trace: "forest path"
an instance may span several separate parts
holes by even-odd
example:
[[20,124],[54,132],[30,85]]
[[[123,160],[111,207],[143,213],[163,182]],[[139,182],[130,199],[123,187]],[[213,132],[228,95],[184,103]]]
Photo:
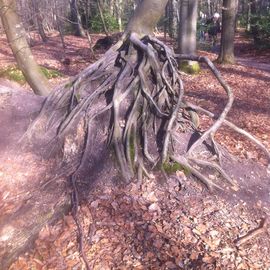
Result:
[[[259,49],[255,47],[253,39],[245,33],[244,29],[239,29],[235,36],[234,48],[235,46],[235,55],[236,65],[252,68],[263,71],[270,72],[270,49]],[[207,40],[199,43],[199,50],[204,51],[210,52],[215,55],[213,55],[212,60],[215,60],[218,56],[220,49],[220,37],[217,45],[212,47],[211,41]]]
[[236,57],[236,60],[237,64],[244,66],[245,66],[258,69],[259,70],[265,71],[270,73],[270,60],[269,63],[266,63],[258,61],[257,58],[240,57]]

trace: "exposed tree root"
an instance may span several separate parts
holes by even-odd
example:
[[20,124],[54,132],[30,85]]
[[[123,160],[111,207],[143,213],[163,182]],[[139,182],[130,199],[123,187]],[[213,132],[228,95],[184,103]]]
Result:
[[[176,163],[199,180],[211,191],[215,189],[222,189],[224,185],[212,180],[221,176],[230,186],[235,184],[231,178],[222,167],[222,152],[214,138],[216,132],[222,124],[226,125],[250,139],[262,149],[270,160],[270,155],[266,148],[253,136],[226,120],[227,115],[233,103],[233,93],[214,66],[207,58],[185,55],[175,55],[170,48],[155,38],[146,36],[142,40],[135,34],[131,34],[112,48],[98,61],[90,66],[64,86],[60,87],[47,98],[38,117],[33,122],[24,137],[42,141],[43,145],[51,151],[55,148],[63,145],[66,138],[72,134],[75,138],[74,131],[79,126],[83,127],[83,135],[81,139],[77,138],[75,150],[70,146],[71,158],[63,148],[63,165],[58,175],[66,174],[71,179],[73,208],[72,213],[78,229],[78,237],[79,249],[87,269],[91,269],[84,253],[83,244],[84,236],[78,216],[78,189],[76,180],[84,166],[88,161],[88,153],[93,143],[93,125],[94,120],[98,123],[107,119],[106,135],[108,146],[112,145],[124,180],[128,182],[135,178],[142,180],[144,175],[149,176],[148,170],[158,166],[167,178],[166,166]],[[184,98],[184,87],[178,69],[176,58],[205,62],[227,94],[229,100],[219,116],[188,102]],[[178,132],[187,133],[197,133],[198,117],[197,112],[204,113],[215,120],[213,124],[191,144],[189,148],[179,155],[175,146],[181,139]],[[211,150],[205,146],[211,143]],[[214,177],[204,175],[210,172]]]
[[[221,167],[221,152],[213,137],[222,124],[227,125],[250,139],[255,143],[270,157],[269,152],[256,138],[227,121],[226,117],[233,104],[233,95],[230,88],[223,79],[211,61],[204,57],[185,55],[175,55],[171,49],[157,39],[147,36],[141,39],[133,32],[131,35],[108,51],[101,60],[89,67],[64,87],[60,87],[47,98],[39,116],[33,123],[27,134],[28,138],[40,134],[40,130],[53,135],[51,142],[60,144],[68,133],[82,120],[84,121],[85,133],[83,147],[77,154],[77,158],[83,165],[89,144],[89,136],[91,136],[91,123],[103,114],[111,113],[111,123],[108,128],[108,143],[113,146],[123,178],[128,182],[135,178],[140,178],[144,175],[148,175],[147,168],[158,166],[162,167],[166,163],[173,161],[181,164],[188,168],[190,172],[203,182],[209,189],[222,188],[202,173],[201,169],[206,168],[219,173],[229,184],[233,184],[232,180]],[[205,63],[210,69],[228,96],[228,100],[220,115],[217,116],[206,110],[184,100],[184,87],[178,69],[176,58],[196,61]],[[214,123],[193,143],[182,157],[177,157],[174,152],[172,133],[177,129],[186,132],[195,132],[197,124],[193,117],[198,111],[204,113],[215,119]],[[207,141],[212,143],[213,153],[209,153],[206,159],[199,154],[200,149]],[[80,165],[74,170],[73,175],[80,169]]]

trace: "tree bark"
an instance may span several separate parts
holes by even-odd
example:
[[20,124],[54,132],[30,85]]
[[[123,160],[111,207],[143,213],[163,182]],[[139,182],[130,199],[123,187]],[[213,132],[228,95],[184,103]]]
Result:
[[179,1],[177,0],[170,0],[168,6],[169,6],[168,10],[169,22],[169,33],[170,37],[175,38],[177,38],[178,33],[179,19]]
[[235,25],[237,6],[237,1],[233,0],[223,0],[222,21],[221,45],[220,52],[217,61],[220,63],[225,63],[232,64],[235,62],[234,51],[234,45],[235,29]]
[[196,50],[196,40],[197,14],[198,0],[183,0],[181,1],[180,10],[180,19],[179,28],[178,45],[178,49],[179,53],[184,54],[195,54]]
[[76,36],[85,37],[85,34],[82,26],[81,19],[78,9],[77,2],[77,0],[70,0],[71,19],[72,23],[72,28],[74,29],[74,33]]
[[[180,54],[185,54],[196,55],[196,40],[197,22],[197,18],[198,0],[182,0],[180,6],[180,17],[178,37],[178,50]],[[197,73],[199,70],[199,66],[197,62],[191,61],[179,61],[180,68],[189,73]]]
[[19,67],[23,73],[27,81],[33,90],[37,95],[41,95],[45,96],[49,94],[50,87],[48,81],[41,71],[39,67],[34,58],[26,39],[26,34],[23,26],[16,12],[16,0],[0,0],[0,14],[5,32],[15,58]]
[[65,43],[63,30],[62,28],[62,24],[60,20],[59,19],[58,11],[57,0],[54,0],[54,15],[56,23],[57,29],[59,33],[63,49],[64,53],[65,56],[65,51],[66,47]]
[[116,12],[117,14],[117,18],[119,30],[121,33],[123,30],[122,20],[123,6],[123,1],[121,0],[119,0],[115,3],[117,3],[117,8]]
[[155,27],[163,13],[167,4],[168,0],[144,0],[137,7],[134,14],[130,20],[127,26],[125,33],[129,33],[134,32],[138,34],[140,36],[151,35],[153,32]]
[[104,19],[102,7],[100,3],[100,0],[97,0],[97,4],[100,16],[102,21],[103,29],[107,37],[108,35],[109,37],[109,32],[106,25],[105,19]]
[[43,23],[43,21],[42,16],[40,11],[39,2],[36,1],[38,0],[32,0],[32,4],[34,11],[35,22],[38,28],[38,31],[41,38],[43,42],[47,42],[48,39],[44,30]]

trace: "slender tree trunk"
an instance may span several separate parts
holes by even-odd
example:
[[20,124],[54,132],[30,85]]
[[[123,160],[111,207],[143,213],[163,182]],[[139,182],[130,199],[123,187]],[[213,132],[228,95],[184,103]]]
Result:
[[248,1],[247,6],[247,29],[246,27],[247,31],[250,31],[251,27],[251,3],[252,2]]
[[70,4],[71,16],[72,26],[74,30],[74,34],[77,36],[84,37],[85,35],[84,31],[82,26],[81,19],[78,9],[77,0],[70,0]]
[[223,0],[222,22],[221,44],[221,47],[218,59],[216,60],[220,63],[229,63],[231,64],[235,62],[234,51],[234,47],[235,25],[236,15],[237,5],[237,1],[233,0]]
[[123,0],[118,0],[117,3],[117,18],[119,30],[121,32],[123,31],[122,18]]
[[107,28],[103,13],[102,7],[100,3],[100,0],[97,0],[98,9],[99,11],[102,22],[104,33],[105,31],[106,36],[109,36],[109,32]]
[[211,17],[212,13],[211,6],[211,0],[207,0],[207,7],[208,15],[207,13],[208,17]]
[[[197,18],[198,0],[182,0],[180,6],[180,21],[179,25],[178,46],[178,50],[180,54],[187,54],[196,55],[196,36],[197,22]],[[179,64],[182,69],[190,73],[198,72],[199,66],[197,62],[189,61],[181,61]]]
[[169,3],[169,10],[168,14],[169,18],[169,33],[172,38],[177,38],[178,30],[179,21],[178,20],[179,5],[178,0],[170,0]]
[[64,34],[62,29],[62,25],[59,19],[58,13],[57,0],[54,0],[54,13],[56,24],[57,29],[60,35],[60,37],[63,49],[64,49],[64,53],[65,53],[65,49],[66,47],[64,39]]
[[37,95],[41,95],[45,96],[49,94],[49,83],[45,76],[42,73],[39,67],[34,58],[26,39],[26,35],[25,30],[16,12],[16,0],[0,0],[0,14],[2,21],[3,26],[15,58],[19,67],[23,73],[27,81],[33,90]]
[[32,0],[32,4],[34,11],[34,13],[36,24],[38,27],[38,31],[41,38],[43,42],[47,42],[48,39],[44,30],[43,23],[43,21],[39,6],[39,2],[36,2],[39,0]]

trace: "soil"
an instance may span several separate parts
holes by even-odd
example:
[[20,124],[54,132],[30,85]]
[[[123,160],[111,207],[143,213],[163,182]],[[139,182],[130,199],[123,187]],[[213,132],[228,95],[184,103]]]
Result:
[[[83,192],[84,196],[79,212],[79,217],[84,233],[84,250],[91,269],[257,269],[263,270],[270,268],[269,218],[270,214],[270,174],[263,165],[266,161],[264,155],[251,144],[240,136],[224,128],[217,135],[217,140],[237,157],[224,159],[224,165],[237,184],[224,192],[216,191],[212,194],[191,177],[186,177],[180,170],[176,173],[180,181],[172,176],[167,183],[161,184],[160,176],[155,175],[150,179],[124,185],[116,178],[102,177],[95,182],[89,192]],[[226,80],[231,86],[235,95],[235,102],[228,119],[256,136],[270,149],[270,73],[248,65],[218,65],[219,69]],[[52,225],[46,225],[39,234],[34,248],[17,259],[9,269],[84,269],[84,264],[79,252],[77,238],[77,227],[71,215],[67,215]],[[20,152],[17,158],[4,156],[10,144],[14,145],[26,128],[19,119],[27,114],[27,109],[18,98],[17,105],[25,109],[18,115],[14,115],[6,110],[7,95],[0,95],[1,117],[1,127],[6,131],[0,142],[1,159],[0,176],[2,184],[11,181],[20,181],[45,173],[44,168],[49,168],[50,164],[33,156]],[[65,77],[51,80],[52,85],[57,85],[96,60],[89,53],[87,40],[71,36],[66,36],[67,50],[63,52],[59,37],[53,34],[45,45],[33,34],[34,42],[33,52],[40,65],[60,70]],[[183,75],[187,94],[190,100],[216,113],[220,111],[226,100],[226,95],[203,66],[202,72],[197,76]],[[15,64],[3,34],[0,38],[0,59],[1,67]],[[5,194],[5,188],[1,184],[1,217],[3,214],[2,209],[13,212],[12,205],[5,203],[16,194]],[[257,64],[263,59],[270,59],[267,51],[263,57],[256,54],[250,49]],[[200,127],[203,131],[209,124],[209,119],[202,117]],[[239,48],[247,43],[252,48],[250,41],[239,37]],[[216,57],[214,53],[199,51],[198,54],[205,55],[212,59]],[[236,50],[239,57],[251,57],[246,51]],[[62,60],[68,56],[71,60],[70,65],[66,66]],[[28,115],[30,121],[36,115]],[[30,89],[25,85],[21,91]],[[94,41],[100,36],[93,36]],[[265,225],[260,230],[263,220]],[[248,239],[242,242],[238,239]]]

